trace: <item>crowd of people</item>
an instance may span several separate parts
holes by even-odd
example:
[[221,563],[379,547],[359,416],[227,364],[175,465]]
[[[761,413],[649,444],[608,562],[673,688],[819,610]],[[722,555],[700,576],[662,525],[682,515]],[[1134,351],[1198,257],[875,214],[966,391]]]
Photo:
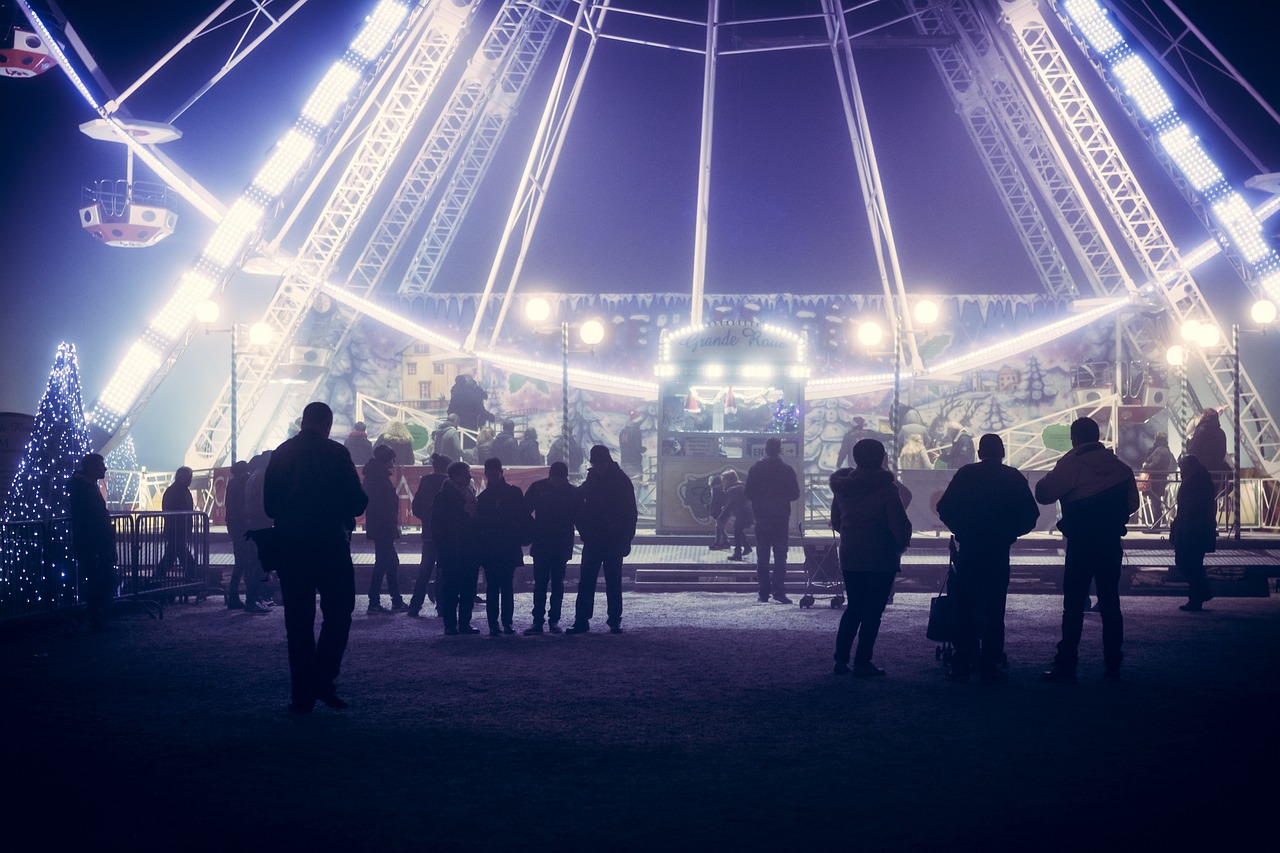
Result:
[[[579,634],[590,631],[599,576],[604,574],[607,628],[622,634],[622,567],[635,535],[638,516],[633,481],[602,444],[591,448],[585,482],[575,487],[562,459],[525,492],[505,480],[503,458],[496,454],[484,461],[486,488],[477,495],[470,464],[435,452],[413,498],[412,511],[422,524],[422,558],[414,589],[406,604],[398,583],[399,498],[391,477],[398,453],[392,442],[374,444],[359,473],[350,448],[329,439],[334,417],[325,403],[307,405],[297,434],[272,451],[234,465],[227,489],[227,524],[236,556],[226,604],[253,613],[270,612],[261,592],[265,573],[277,572],[285,613],[292,712],[309,713],[317,702],[344,709],[335,685],[349,634],[356,596],[350,541],[360,515],[376,556],[368,591],[368,613],[419,616],[429,600],[449,636],[479,634],[471,621],[483,570],[488,633],[495,637],[514,635],[514,576],[528,545],[534,572],[532,623],[523,634],[561,633],[565,576],[577,533],[582,543],[581,573],[571,623],[562,633]],[[975,461],[960,466],[937,503],[938,516],[954,535],[955,655],[945,677],[953,681],[1003,682],[1004,617],[1012,543],[1036,527],[1040,504],[1061,504],[1059,528],[1066,537],[1061,636],[1052,666],[1042,674],[1046,682],[1074,683],[1091,584],[1095,588],[1102,625],[1104,678],[1119,679],[1124,644],[1119,592],[1123,536],[1140,500],[1134,471],[1100,442],[1098,423],[1082,417],[1070,426],[1072,449],[1031,489],[1022,473],[1004,464],[1005,448],[998,434],[982,435]],[[838,533],[840,566],[848,601],[836,634],[833,671],[836,675],[883,676],[873,656],[880,625],[913,530],[905,509],[910,496],[887,468],[885,444],[864,434],[841,457],[854,463],[831,474],[831,527]],[[797,473],[781,456],[782,441],[770,437],[742,483],[732,469],[711,485],[717,549],[728,547],[727,525],[734,526],[734,560],[751,554],[745,531],[754,526],[759,600],[791,604],[784,587],[792,503],[801,496]],[[114,575],[115,544],[98,483],[106,471],[100,455],[88,454],[71,484],[73,547],[86,581],[91,625],[104,630]],[[1204,572],[1204,555],[1214,549],[1216,533],[1214,469],[1189,452],[1179,462],[1183,476],[1171,533],[1177,565],[1191,584],[1185,611],[1198,611],[1212,596]],[[165,529],[167,549],[156,572],[195,563],[180,515]],[[191,510],[191,470],[182,468],[163,497],[166,510]],[[318,638],[314,629],[317,599],[323,617]],[[381,605],[384,580],[391,606]]]

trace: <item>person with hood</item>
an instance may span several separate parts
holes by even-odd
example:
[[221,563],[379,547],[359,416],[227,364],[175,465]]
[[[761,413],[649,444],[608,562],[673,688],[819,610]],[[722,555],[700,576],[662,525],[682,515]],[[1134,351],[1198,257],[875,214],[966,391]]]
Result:
[[951,470],[958,470],[966,465],[972,464],[975,460],[974,445],[973,439],[967,428],[959,423],[953,422],[947,427],[951,443],[946,459],[947,468]]
[[579,489],[578,513],[576,523],[583,546],[579,586],[575,606],[575,622],[565,633],[579,634],[588,632],[594,609],[594,600],[598,577],[602,570],[605,578],[607,609],[607,623],[612,634],[622,634],[622,561],[630,552],[638,518],[637,506],[632,481],[613,459],[607,447],[595,444],[589,454],[591,465],[586,479]]
[[980,461],[964,466],[955,473],[937,504],[938,515],[955,537],[959,547],[955,560],[955,587],[951,592],[956,598],[955,658],[946,678],[967,683],[971,671],[977,670],[983,683],[999,683],[1009,680],[1001,668],[1004,650],[1004,619],[1010,576],[1009,549],[1016,539],[1034,529],[1039,517],[1039,508],[1024,476],[1017,469],[1003,464],[1006,448],[997,434],[985,434],[980,439],[978,453]]
[[[848,602],[837,632],[833,671],[837,675],[852,674],[859,677],[882,676],[886,672],[872,662],[875,641],[900,563],[901,555],[909,545],[912,530],[893,474],[884,468],[886,453],[884,445],[876,439],[863,439],[855,444],[851,454],[856,468],[836,470],[829,479],[833,495],[830,524],[840,537],[839,556]],[[848,665],[855,636],[858,642],[852,668]]]
[[408,616],[418,619],[425,600],[429,599],[433,604],[437,602],[437,593],[431,583],[437,564],[437,550],[431,531],[431,517],[434,500],[447,479],[447,470],[454,460],[434,452],[430,458],[432,472],[421,478],[412,502],[412,512],[422,523],[422,553],[419,571],[408,607]]
[[538,444],[538,434],[535,428],[530,427],[525,430],[523,437],[519,443],[519,464],[523,466],[540,466],[545,463]]
[[1211,407],[1207,407],[1201,413],[1187,441],[1186,453],[1195,456],[1201,464],[1212,474],[1218,476],[1230,469],[1226,460],[1227,452],[1227,442],[1225,432],[1221,426],[1219,412]]
[[1095,584],[1103,631],[1104,677],[1108,680],[1119,680],[1122,657],[1123,621],[1120,608],[1119,585],[1123,556],[1122,538],[1126,533],[1126,522],[1140,504],[1133,470],[1100,442],[1099,426],[1091,418],[1081,417],[1070,425],[1071,450],[1062,456],[1051,471],[1035,485],[1035,499],[1042,504],[1061,503],[1061,517],[1057,526],[1067,539],[1062,587],[1063,591],[1062,635],[1053,667],[1042,675],[1045,682],[1074,683],[1077,677],[1078,650],[1091,581]]
[[361,467],[373,458],[373,446],[369,438],[365,422],[357,421],[343,443],[350,454],[354,465]]
[[581,446],[577,441],[571,440],[566,444],[563,434],[554,440],[548,451],[547,458],[548,463],[553,463],[557,461],[565,462],[570,472],[574,474],[580,472],[584,460]]
[[[336,710],[349,705],[336,694],[335,682],[347,644],[355,601],[354,571],[350,550],[350,534],[368,502],[349,452],[329,438],[334,415],[327,404],[315,400],[304,407],[299,433],[276,447],[265,470],[263,486],[263,509],[286,544],[278,570],[284,606],[291,688],[290,712],[310,714],[317,700]],[[314,623],[318,595],[323,619],[317,639]]]
[[1168,435],[1164,432],[1156,432],[1153,446],[1141,466],[1141,471],[1145,476],[1146,490],[1152,511],[1152,522],[1148,530],[1154,532],[1160,530],[1164,512],[1164,500],[1166,493],[1169,473],[1175,470],[1177,463],[1168,445]]
[[[550,465],[549,477],[532,483],[525,495],[526,504],[533,518],[533,533],[530,551],[534,566],[533,625],[524,631],[525,636],[543,634],[544,617],[550,633],[559,634],[567,562],[572,558],[574,543],[574,521],[578,506],[578,490],[569,482],[567,465],[563,462],[555,462]],[[551,591],[549,612],[546,607],[548,583]]]
[[520,464],[520,453],[519,442],[515,435],[515,423],[510,420],[505,420],[502,424],[502,431],[494,438],[491,449],[491,456],[499,459],[504,466],[510,467]]
[[375,450],[381,446],[387,446],[394,451],[396,464],[400,466],[413,466],[415,461],[412,445],[413,441],[412,436],[403,422],[398,420],[392,420],[387,425],[384,431],[375,444]]
[[[403,612],[407,609],[399,589],[398,580],[399,557],[394,543],[401,535],[399,523],[399,497],[392,479],[396,453],[389,445],[381,444],[376,447],[373,458],[363,467],[364,490],[369,499],[364,521],[367,538],[374,543],[375,557],[368,593],[369,601],[367,611],[370,615]],[[392,606],[386,609],[381,605],[380,590],[384,575]]]
[[1203,604],[1213,598],[1207,579],[1204,563],[1206,553],[1216,551],[1216,489],[1209,471],[1195,455],[1187,454],[1180,461],[1182,479],[1177,495],[1177,512],[1171,526],[1170,537],[1175,553],[1175,564],[1189,584],[1188,602],[1179,608],[1184,611],[1197,613],[1203,609]]
[[753,550],[747,540],[747,530],[754,525],[751,505],[746,496],[745,485],[740,482],[736,470],[729,469],[722,476],[722,485],[724,489],[724,507],[718,519],[718,530],[722,533],[727,530],[728,522],[733,521],[734,535],[734,552],[726,559],[740,563]]
[[714,523],[714,536],[713,543],[708,546],[709,550],[728,550],[730,546],[724,527],[719,520],[725,505],[725,498],[722,474],[717,473],[709,475],[708,484],[709,515]]
[[447,418],[439,423],[433,433],[433,453],[455,460],[462,460],[462,443],[457,416],[450,414]]
[[459,416],[456,423],[462,428],[472,431],[478,430],[482,424],[493,420],[493,416],[486,408],[487,393],[470,374],[459,374],[456,378],[450,394],[450,400],[446,413]]
[[[748,471],[745,487],[745,496],[750,503],[755,522],[757,560],[758,599],[762,602],[769,601],[770,594],[779,603],[790,604],[791,600],[785,595],[785,584],[788,544],[788,532],[791,503],[800,497],[799,481],[795,470],[781,458],[782,441],[774,436],[766,440],[764,457],[752,465]],[[770,554],[773,558],[772,577],[770,573]]]
[[501,459],[492,457],[484,463],[486,487],[477,498],[478,520],[482,561],[486,582],[486,610],[490,636],[514,635],[513,621],[514,609],[514,573],[524,560],[522,547],[531,540],[532,522],[520,488],[505,481]]
[[432,506],[430,525],[432,537],[437,549],[439,573],[438,604],[446,635],[476,634],[480,631],[470,625],[475,601],[480,560],[478,504],[472,485],[471,469],[467,463],[459,461],[447,466],[447,479],[435,497]]

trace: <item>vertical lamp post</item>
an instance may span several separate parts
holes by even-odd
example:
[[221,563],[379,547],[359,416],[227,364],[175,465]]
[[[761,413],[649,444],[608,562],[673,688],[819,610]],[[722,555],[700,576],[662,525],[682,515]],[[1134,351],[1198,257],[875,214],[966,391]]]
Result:
[[[890,427],[892,435],[892,451],[889,455],[891,468],[896,474],[898,468],[898,456],[902,449],[899,447],[901,427],[900,420],[901,374],[903,351],[902,319],[896,307],[891,313],[893,340],[892,356],[893,362],[893,391],[890,416]],[[928,327],[938,319],[939,311],[937,304],[931,299],[925,298],[916,303],[913,310],[913,315],[918,328]],[[883,330],[876,321],[868,321],[858,325],[857,336],[859,343],[868,348],[878,345],[883,338]]]
[[[562,411],[562,437],[567,458],[570,439],[569,381],[568,374],[568,361],[570,350],[570,330],[572,323],[564,319],[559,324],[559,334],[561,347]],[[539,296],[528,300],[525,305],[525,316],[534,326],[536,331],[539,324],[545,324],[551,313],[551,306],[546,298]],[[599,320],[591,319],[581,323],[579,327],[579,336],[582,343],[589,347],[594,347],[602,341],[604,336],[604,326]]]
[[[198,304],[196,311],[196,319],[206,326],[206,334],[215,331],[230,331],[230,370],[229,393],[230,413],[229,464],[234,465],[238,457],[237,439],[238,435],[238,411],[237,398],[239,349],[238,344],[238,324],[232,323],[228,329],[212,329],[208,326],[217,320],[220,314],[220,307],[210,299]],[[264,322],[258,322],[249,326],[248,332],[250,343],[254,346],[263,346],[269,344],[275,335],[270,325]]]

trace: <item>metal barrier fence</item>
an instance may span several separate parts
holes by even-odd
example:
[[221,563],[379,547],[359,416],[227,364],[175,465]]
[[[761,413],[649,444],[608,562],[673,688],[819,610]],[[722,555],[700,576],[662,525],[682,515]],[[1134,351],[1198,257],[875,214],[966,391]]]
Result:
[[[113,513],[111,517],[116,536],[117,574],[116,599],[150,599],[160,601],[176,596],[202,595],[208,586],[210,517],[204,512]],[[72,548],[69,518],[40,521],[0,523],[0,620],[40,615],[73,608],[82,605],[84,592]]]

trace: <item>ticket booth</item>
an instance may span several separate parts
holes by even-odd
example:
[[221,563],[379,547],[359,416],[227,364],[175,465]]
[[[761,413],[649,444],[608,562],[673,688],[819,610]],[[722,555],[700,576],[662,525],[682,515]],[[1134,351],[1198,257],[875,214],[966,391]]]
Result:
[[[715,522],[710,513],[710,476],[733,469],[744,482],[750,465],[763,456],[765,443],[771,436],[782,440],[782,457],[803,477],[803,389],[809,373],[803,337],[773,325],[744,322],[718,322],[663,333],[657,368],[661,404],[657,469],[658,487],[656,521],[658,534],[713,534]],[[792,533],[800,533],[801,504],[798,500],[792,512]]]

